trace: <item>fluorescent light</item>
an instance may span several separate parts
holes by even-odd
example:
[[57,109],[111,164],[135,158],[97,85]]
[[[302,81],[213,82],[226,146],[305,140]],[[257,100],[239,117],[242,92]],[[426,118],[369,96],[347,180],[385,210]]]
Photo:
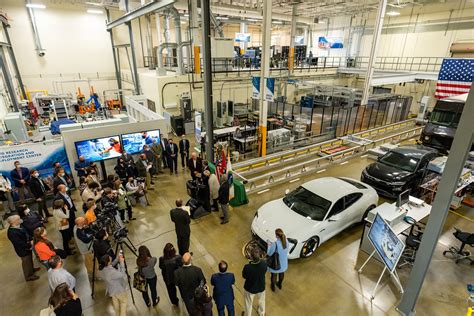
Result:
[[271,22],[274,24],[283,24],[283,22],[281,21],[275,21],[275,20]]
[[320,20],[319,19],[318,24],[325,24],[326,22],[322,20]]
[[94,14],[103,14],[103,11],[98,9],[87,9],[87,13]]
[[45,9],[46,7],[45,5],[41,4],[33,4],[30,3],[26,4],[27,9],[28,8],[35,9]]
[[183,17],[189,17],[189,14],[185,13],[184,15],[183,13]]
[[396,16],[400,15],[400,12],[396,11],[390,11],[386,13],[386,15],[391,16]]
[[259,22],[259,20],[255,19],[248,18],[247,21],[250,22]]
[[229,20],[229,18],[227,17],[218,16],[217,18],[216,16],[216,19],[221,20]]

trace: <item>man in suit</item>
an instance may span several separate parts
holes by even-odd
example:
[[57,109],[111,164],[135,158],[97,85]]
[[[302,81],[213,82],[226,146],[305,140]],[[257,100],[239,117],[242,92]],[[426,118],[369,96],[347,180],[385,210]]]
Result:
[[222,218],[221,224],[225,224],[229,222],[229,203],[230,185],[227,177],[224,173],[224,175],[221,175],[221,179],[220,184],[221,182],[218,192],[218,200],[222,210],[223,215],[222,213],[221,220]]
[[170,215],[171,219],[175,224],[175,228],[177,237],[177,242],[180,256],[189,251],[190,239],[190,215],[187,211],[182,208],[183,202],[180,198],[175,201],[176,207],[170,211]]
[[44,218],[53,216],[49,212],[47,207],[46,200],[47,193],[50,189],[48,185],[39,177],[39,172],[33,168],[30,172],[31,177],[28,183],[29,187],[37,202],[38,206],[38,213]]
[[191,260],[191,254],[187,252],[183,255],[182,262],[183,260],[183,266],[179,268],[175,271],[175,282],[180,292],[182,298],[184,302],[189,315],[195,315],[193,303],[194,294],[197,287],[206,283],[206,280],[201,269],[198,267],[192,265]]
[[[157,171],[154,169],[153,162],[154,156],[149,145],[145,144],[144,146],[143,144],[143,149],[142,153],[145,154],[147,161],[151,164],[151,168],[149,169],[150,175],[152,178]],[[151,184],[154,184],[152,180],[151,179]]]
[[171,174],[173,174],[173,170],[176,174],[177,173],[178,153],[178,145],[174,144],[172,139],[169,139],[168,142],[167,150],[168,160],[168,166],[170,169]]
[[30,173],[28,168],[22,167],[19,161],[15,161],[14,163],[15,169],[14,169],[10,172],[10,176],[12,179],[14,183],[14,185],[17,189],[19,195],[19,199],[20,203],[23,203],[25,199],[25,189],[29,195],[32,196],[32,194],[28,185],[27,185],[30,177]]
[[151,186],[151,178],[150,169],[152,168],[152,164],[147,160],[146,155],[143,153],[141,153],[135,164],[136,166],[138,177],[144,178],[145,180],[145,184],[146,188],[144,189],[154,190]]
[[190,142],[186,139],[184,133],[181,137],[181,139],[179,142],[179,150],[181,158],[181,162],[183,170],[185,169],[186,164],[189,157]]
[[168,168],[168,155],[167,151],[168,145],[168,139],[164,138],[161,138],[160,143],[162,150],[163,155],[162,156],[162,160],[164,168]]
[[203,172],[203,167],[202,158],[198,157],[196,153],[194,151],[191,155],[191,157],[188,162],[188,167],[190,171],[192,179],[195,180],[196,180],[197,176]]
[[19,215],[11,215],[7,220],[9,227],[7,233],[8,238],[12,243],[16,253],[22,260],[22,267],[24,275],[26,281],[33,281],[39,279],[39,276],[35,275],[35,272],[40,270],[40,268],[34,268],[32,257],[32,248],[31,239],[26,230],[21,224],[21,220]]
[[151,152],[153,153],[153,164],[155,171],[159,173],[163,173],[162,166],[163,149],[156,139],[153,139],[153,142],[150,148],[151,148]]
[[59,168],[57,173],[53,180],[53,194],[55,195],[59,192],[58,187],[60,185],[65,185],[68,193],[69,195],[70,189],[70,184],[67,179],[65,171],[63,168]]
[[219,272],[212,275],[211,279],[211,283],[214,287],[213,292],[213,297],[215,301],[219,316],[225,316],[224,309],[227,308],[228,315],[234,315],[234,299],[233,286],[235,283],[235,277],[233,273],[226,272],[228,267],[227,262],[223,261],[220,261],[218,266]]
[[86,161],[84,156],[82,154],[74,164],[74,168],[77,173],[78,178],[79,177],[83,176],[85,177],[87,176],[87,172],[86,170],[89,165],[90,164]]
[[76,215],[75,217],[75,212],[77,211],[73,202],[71,198],[68,193],[66,185],[62,184],[61,184],[57,186],[58,191],[59,192],[55,195],[54,200],[62,200],[64,201],[64,205],[68,207],[70,212],[68,222],[69,220],[69,228],[71,236],[72,236],[73,230],[75,223]]

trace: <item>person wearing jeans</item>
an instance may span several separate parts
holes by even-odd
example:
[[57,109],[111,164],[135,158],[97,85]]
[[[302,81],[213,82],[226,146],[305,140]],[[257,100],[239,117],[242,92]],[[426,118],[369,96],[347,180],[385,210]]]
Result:
[[266,261],[261,259],[260,251],[258,247],[256,247],[251,250],[251,261],[245,265],[242,272],[242,276],[245,280],[244,286],[245,294],[244,292],[245,304],[245,311],[243,315],[248,316],[252,315],[252,306],[255,295],[258,301],[258,314],[261,316],[265,315],[265,277],[267,269]]
[[127,293],[128,287],[127,280],[127,276],[125,270],[125,260],[122,254],[118,257],[119,264],[117,265],[117,269],[112,266],[112,257],[107,254],[101,257],[100,261],[101,265],[101,276],[106,286],[106,294],[111,297],[114,310],[116,316],[126,316],[127,312],[128,297]]
[[[149,249],[145,246],[140,246],[138,249],[138,256],[136,261],[139,272],[146,280],[146,288],[145,292],[141,292],[146,305],[150,307],[152,303],[154,307],[157,305],[160,299],[157,293],[157,276],[155,270],[155,266],[157,262],[157,258],[151,256]],[[148,288],[151,293],[151,303],[148,293]]]

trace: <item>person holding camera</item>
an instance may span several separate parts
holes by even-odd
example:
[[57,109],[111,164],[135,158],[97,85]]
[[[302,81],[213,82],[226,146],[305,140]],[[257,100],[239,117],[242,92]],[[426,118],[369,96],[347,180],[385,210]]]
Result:
[[194,294],[194,304],[195,316],[211,316],[213,315],[212,310],[212,298],[209,293],[209,288],[207,284],[204,284],[197,287]]
[[70,234],[69,225],[70,211],[65,204],[63,200],[55,200],[53,203],[53,215],[55,219],[57,227],[62,237],[63,243],[63,248],[65,252],[69,255],[73,255],[74,253],[69,247],[69,243],[73,236]]
[[[149,249],[145,246],[140,246],[138,249],[138,256],[136,262],[138,269],[139,273],[145,278],[146,282],[146,288],[145,292],[141,292],[146,305],[150,307],[152,303],[154,307],[158,304],[160,299],[157,293],[157,276],[155,270],[155,266],[157,262],[157,258],[151,256]],[[148,289],[150,289],[152,302],[151,303],[148,293]]]
[[[134,193],[128,192],[127,192],[123,186],[122,183],[121,179],[117,179],[114,181],[114,185],[113,189],[117,192],[117,204],[120,215],[121,220],[126,223],[127,223],[131,220],[136,220],[136,219],[133,215],[132,206],[128,196]],[[125,212],[127,209],[128,216],[128,220],[125,219]]]
[[105,229],[101,229],[96,235],[93,244],[93,249],[95,257],[99,260],[99,265],[101,264],[100,259],[106,255],[110,256],[115,262],[116,260],[116,256],[112,248],[109,240],[108,239],[109,235],[108,235],[106,230]]
[[26,230],[30,236],[33,236],[33,233],[36,228],[44,226],[43,222],[47,222],[46,220],[41,217],[38,213],[30,210],[25,204],[22,204],[17,207],[18,214],[22,220],[23,221],[22,225]]
[[93,255],[91,251],[92,245],[94,238],[92,231],[87,227],[87,220],[83,217],[77,217],[75,223],[73,231],[76,244],[79,251],[83,257],[86,268],[88,273],[92,275],[93,263],[93,259],[94,261]]
[[175,280],[187,310],[190,315],[195,315],[193,300],[196,288],[201,285],[206,284],[206,280],[201,269],[198,267],[192,265],[191,258],[191,254],[187,251],[183,256],[182,260],[184,265],[175,271]]
[[49,300],[49,305],[53,308],[55,316],[82,316],[82,309],[81,302],[74,291],[69,287],[67,283],[60,283],[55,289]]
[[87,203],[88,199],[92,199],[96,202],[98,201],[102,198],[102,194],[103,192],[100,188],[99,184],[96,182],[88,182],[87,186],[84,190],[81,196],[83,203]]
[[128,289],[127,278],[125,267],[125,257],[121,254],[119,255],[117,269],[113,265],[112,257],[107,254],[100,257],[100,274],[106,286],[106,294],[112,299],[112,303],[116,316],[126,316],[127,312],[128,297],[127,292]]
[[96,221],[97,219],[95,212],[95,211],[97,207],[96,202],[92,199],[91,199],[87,201],[86,206],[87,210],[85,213],[84,217],[87,224],[88,225],[89,225]]

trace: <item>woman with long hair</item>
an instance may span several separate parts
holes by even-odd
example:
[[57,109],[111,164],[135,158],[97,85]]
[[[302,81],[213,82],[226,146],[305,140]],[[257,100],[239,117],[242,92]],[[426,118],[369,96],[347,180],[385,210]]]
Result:
[[182,266],[182,261],[181,256],[176,253],[176,249],[174,247],[171,243],[167,243],[164,248],[163,252],[163,256],[159,258],[159,266],[162,272],[163,279],[166,285],[167,290],[170,300],[174,306],[178,306],[179,300],[177,296],[176,285],[175,280],[174,273],[178,268]]
[[64,250],[56,248],[51,241],[48,240],[47,235],[47,230],[43,227],[39,227],[35,229],[33,237],[33,243],[35,251],[39,258],[43,263],[47,262],[49,259],[55,255],[57,255],[64,259],[67,257],[67,253]]
[[49,304],[54,310],[55,316],[82,316],[82,308],[80,299],[77,296],[69,287],[67,283],[60,283],[55,289],[49,300]]
[[53,203],[53,215],[55,219],[58,229],[62,237],[63,243],[63,248],[69,256],[75,253],[69,248],[69,243],[72,238],[71,233],[69,229],[70,225],[69,223],[70,211],[66,205],[63,200],[55,200]]
[[195,315],[198,316],[211,316],[213,315],[212,310],[212,297],[209,293],[209,287],[205,284],[197,287],[194,294],[194,303]]
[[[280,265],[280,269],[276,270],[268,268],[271,274],[271,290],[275,292],[275,284],[281,290],[284,277],[284,273],[288,267],[288,260],[289,248],[288,241],[282,229],[278,228],[275,230],[276,242],[268,242],[267,256],[272,256],[276,251],[279,256]],[[278,283],[277,280],[277,275],[278,277]]]
[[154,268],[157,262],[157,258],[151,256],[149,249],[145,246],[140,246],[138,249],[138,256],[136,261],[139,272],[146,280],[146,291],[142,292],[143,298],[147,306],[150,307],[151,305],[150,299],[148,293],[148,288],[150,289],[153,307],[158,304],[160,298],[157,294],[157,276]]

